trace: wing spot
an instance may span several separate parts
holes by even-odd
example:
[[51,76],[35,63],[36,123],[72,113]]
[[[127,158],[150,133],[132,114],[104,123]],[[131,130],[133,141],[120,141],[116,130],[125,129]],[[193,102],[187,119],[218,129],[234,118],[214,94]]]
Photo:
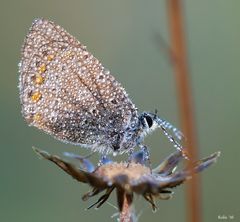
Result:
[[40,113],[36,113],[35,115],[34,113],[33,120],[36,122],[40,122],[42,118],[42,115]]
[[38,69],[40,74],[46,71],[46,64],[42,64],[39,68],[40,69]]
[[31,96],[31,100],[34,102],[37,102],[41,99],[42,95],[41,93],[37,91],[38,92],[34,92]]
[[51,54],[47,56],[47,60],[50,61],[52,61],[54,59],[54,55]]
[[117,104],[117,100],[116,99],[112,99],[111,102],[111,103],[116,104]]
[[44,78],[39,74],[36,74],[34,77],[34,81],[35,83],[40,85],[41,84],[44,82]]

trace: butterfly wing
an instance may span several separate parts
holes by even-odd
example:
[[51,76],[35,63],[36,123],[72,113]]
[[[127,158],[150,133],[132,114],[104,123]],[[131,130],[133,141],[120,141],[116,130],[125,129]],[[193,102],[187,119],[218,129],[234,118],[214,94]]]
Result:
[[22,50],[22,59],[20,65],[20,98],[22,106],[22,114],[28,123],[52,135],[58,139],[76,144],[81,144],[88,147],[94,144],[100,144],[107,145],[111,137],[112,142],[134,118],[136,120],[137,111],[124,89],[93,55],[87,51],[86,47],[69,34],[62,28],[52,22],[43,19],[39,19],[34,21],[26,38]]

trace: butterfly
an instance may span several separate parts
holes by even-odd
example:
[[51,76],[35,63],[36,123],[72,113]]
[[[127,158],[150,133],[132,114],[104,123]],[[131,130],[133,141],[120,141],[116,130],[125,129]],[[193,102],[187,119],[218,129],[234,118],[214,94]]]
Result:
[[[139,113],[138,110],[122,86],[101,63],[101,62],[90,53],[85,46],[58,25],[45,19],[36,19],[33,23],[27,35],[22,48],[21,61],[19,67],[20,76],[19,81],[20,98],[22,110],[22,115],[30,126],[34,126],[43,131],[64,142],[82,146],[105,155],[112,153],[116,154],[131,153],[135,147],[139,147],[143,150],[148,150],[147,146],[143,144],[144,138],[149,133],[158,128],[162,130],[167,137],[174,145],[178,150],[184,150],[177,140],[181,140],[183,135],[180,131],[167,121],[159,117],[156,113],[146,112]],[[173,132],[174,136],[169,133],[169,131]]]

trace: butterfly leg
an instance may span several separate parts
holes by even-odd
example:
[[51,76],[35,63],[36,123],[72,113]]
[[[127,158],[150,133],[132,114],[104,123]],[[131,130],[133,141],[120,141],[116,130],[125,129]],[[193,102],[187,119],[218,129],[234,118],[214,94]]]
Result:
[[132,148],[130,149],[129,149],[127,153],[128,155],[128,162],[127,160],[128,164],[132,162],[134,154],[134,149]]
[[98,166],[103,166],[101,165],[107,164],[113,162],[110,158],[108,158],[107,154],[102,154],[100,159],[98,163]]
[[128,158],[128,165],[132,162],[137,163],[141,163],[139,164],[145,165],[146,163],[150,166],[151,166],[150,157],[150,155],[149,150],[147,146],[142,144],[138,144],[138,145],[140,149],[140,151],[134,152],[133,153],[134,149],[129,150],[128,153],[129,157]]
[[149,149],[146,145],[142,144],[140,144],[138,145],[141,150],[142,151],[144,156],[143,159],[145,163],[148,163],[150,168],[151,168],[150,154]]

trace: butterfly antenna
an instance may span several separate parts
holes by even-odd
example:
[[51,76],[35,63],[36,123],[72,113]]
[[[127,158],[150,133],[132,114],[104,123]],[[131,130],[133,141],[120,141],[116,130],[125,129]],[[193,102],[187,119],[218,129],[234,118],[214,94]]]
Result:
[[185,138],[185,137],[183,133],[173,125],[167,121],[159,118],[158,116],[158,121],[160,125],[164,127],[166,130],[171,130],[178,140],[186,139]]
[[[179,143],[177,141],[173,136],[168,133],[167,129],[171,129],[173,132],[177,132],[176,131],[181,133],[182,136],[182,133],[178,130],[177,130],[178,129],[172,126],[174,125],[172,125],[166,121],[159,118],[158,119],[158,124],[159,126],[162,130],[164,134],[168,139],[171,143],[173,143],[175,148],[180,151],[181,151],[182,155],[187,159],[189,159],[185,148]],[[175,133],[173,134],[176,135],[178,139],[181,138],[179,139],[183,138],[178,136],[180,135]],[[173,128],[176,129],[176,130],[173,130]]]

